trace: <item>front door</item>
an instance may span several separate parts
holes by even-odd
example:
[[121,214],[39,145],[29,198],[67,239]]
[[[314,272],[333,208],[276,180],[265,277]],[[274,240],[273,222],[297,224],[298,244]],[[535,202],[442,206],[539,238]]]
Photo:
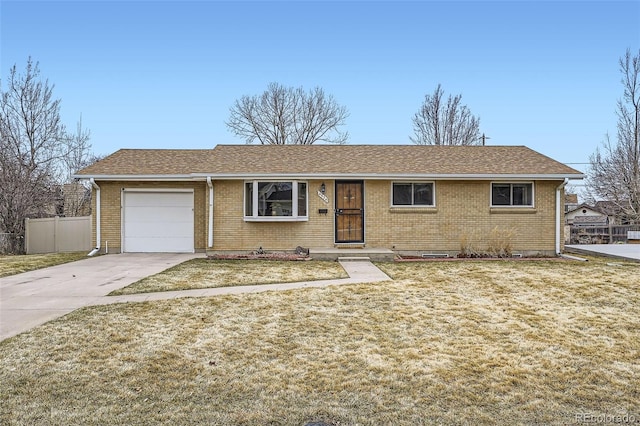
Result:
[[364,243],[364,212],[363,185],[363,181],[336,181],[335,220],[335,239],[336,243]]

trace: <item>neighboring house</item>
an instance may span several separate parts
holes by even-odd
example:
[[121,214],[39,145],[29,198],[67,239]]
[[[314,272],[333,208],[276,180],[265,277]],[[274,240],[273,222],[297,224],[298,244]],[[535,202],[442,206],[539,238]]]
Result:
[[110,252],[192,252],[225,253],[257,250],[293,250],[298,246],[317,250],[325,248],[385,248],[401,254],[439,253],[458,254],[463,241],[473,235],[477,245],[486,247],[492,234],[504,231],[515,254],[557,254],[562,248],[564,225],[564,186],[568,180],[584,178],[580,172],[523,146],[327,145],[219,145],[210,150],[121,150],[79,172],[75,177],[90,180],[93,187],[94,244],[103,251],[108,246]]
[[63,184],[63,215],[66,217],[87,216],[91,214],[91,191],[79,182],[75,182],[71,183]]
[[566,224],[574,226],[609,226],[609,219],[607,215],[596,209],[586,204],[578,206],[565,214],[565,220]]
[[574,210],[579,206],[578,199],[578,195],[576,194],[571,194],[565,193],[565,213]]
[[622,224],[626,222],[623,218],[623,213],[621,208],[611,201],[606,201],[602,200],[598,201],[594,204],[594,210],[598,211],[602,214],[607,216],[610,224]]

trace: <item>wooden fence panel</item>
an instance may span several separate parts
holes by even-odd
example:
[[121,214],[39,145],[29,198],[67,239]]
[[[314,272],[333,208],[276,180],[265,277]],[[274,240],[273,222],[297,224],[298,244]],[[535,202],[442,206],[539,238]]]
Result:
[[605,227],[599,226],[570,226],[570,244],[598,244],[621,243],[628,243],[630,239],[634,239],[628,235],[635,235],[634,232],[640,231],[640,225],[610,225]]
[[91,250],[91,216],[85,216],[83,217],[74,217],[62,218],[58,217],[39,219],[26,219],[25,228],[25,250],[27,254],[62,252],[87,251]]

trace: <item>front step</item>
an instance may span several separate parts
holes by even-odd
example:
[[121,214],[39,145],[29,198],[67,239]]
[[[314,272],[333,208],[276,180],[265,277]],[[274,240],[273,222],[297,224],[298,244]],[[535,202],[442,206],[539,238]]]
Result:
[[371,261],[371,258],[369,257],[355,256],[348,256],[346,257],[342,256],[337,258],[338,261]]
[[351,249],[343,248],[310,248],[310,258],[317,260],[326,260],[330,261],[343,260],[351,260],[388,261],[390,262],[394,260],[395,254],[392,250],[384,248],[355,248]]

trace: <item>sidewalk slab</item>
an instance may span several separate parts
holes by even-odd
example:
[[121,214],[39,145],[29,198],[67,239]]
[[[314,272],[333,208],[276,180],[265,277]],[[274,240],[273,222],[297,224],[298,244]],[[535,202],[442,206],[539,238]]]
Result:
[[331,248],[310,248],[310,256],[316,260],[324,260],[333,261],[338,260],[342,257],[367,257],[371,260],[376,261],[393,261],[395,256],[394,251],[386,248],[374,248],[370,247],[356,248],[339,248],[333,247]]

